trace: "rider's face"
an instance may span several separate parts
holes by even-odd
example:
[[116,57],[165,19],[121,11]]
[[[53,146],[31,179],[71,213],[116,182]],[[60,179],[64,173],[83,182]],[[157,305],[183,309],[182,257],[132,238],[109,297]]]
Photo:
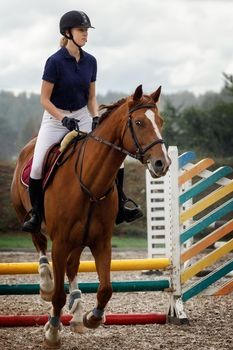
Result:
[[74,41],[80,46],[84,46],[87,41],[88,33],[88,28],[73,28],[72,27],[71,32],[73,36]]

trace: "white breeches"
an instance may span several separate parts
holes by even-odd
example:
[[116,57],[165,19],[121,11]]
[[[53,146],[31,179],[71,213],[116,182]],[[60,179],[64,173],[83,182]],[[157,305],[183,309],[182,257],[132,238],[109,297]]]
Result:
[[[38,135],[35,147],[33,160],[31,172],[30,177],[34,179],[42,179],[42,169],[45,156],[48,150],[52,145],[61,141],[61,139],[70,131],[62,125],[61,121],[57,120],[46,111],[45,110],[43,117],[40,129]],[[78,123],[80,131],[89,133],[92,128],[92,118],[88,110],[87,105],[79,110],[71,113],[71,112],[63,110],[59,110],[64,116],[71,117],[79,120],[80,122]]]

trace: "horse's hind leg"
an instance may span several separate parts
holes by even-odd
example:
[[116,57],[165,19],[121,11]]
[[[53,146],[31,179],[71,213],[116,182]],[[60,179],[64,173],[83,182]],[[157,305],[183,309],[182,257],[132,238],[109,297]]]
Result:
[[82,252],[83,248],[80,247],[73,250],[69,256],[67,263],[67,268],[66,273],[69,280],[69,289],[70,293],[69,302],[69,311],[73,316],[70,322],[70,327],[73,332],[84,333],[85,329],[83,325],[83,309],[81,295],[81,291],[78,286],[77,277],[77,272],[79,267],[80,261],[80,256]]
[[[47,249],[47,238],[40,232],[31,235],[33,243],[37,251],[40,255],[39,264],[40,288],[40,294],[42,299],[47,301],[51,301],[52,294],[53,290],[53,284],[51,271],[48,259],[46,255]],[[23,188],[21,184],[16,181],[18,177],[15,175],[12,183],[11,190],[11,200],[16,212],[19,222],[22,224],[27,213],[27,210],[26,210],[22,200],[23,197],[28,198],[29,201],[27,190]]]
[[106,306],[112,295],[112,288],[110,278],[111,254],[111,242],[104,242],[102,241],[94,246],[90,247],[93,255],[95,259],[96,267],[99,279],[99,287],[97,293],[97,305],[93,310],[88,312],[84,315],[83,320],[84,325],[88,328],[96,328],[105,321],[104,310]]
[[66,296],[64,288],[64,278],[66,266],[67,259],[69,254],[68,248],[65,242],[55,241],[53,241],[52,250],[53,271],[54,277],[54,292],[52,298],[52,305],[53,305],[50,319],[46,324],[44,329],[45,333],[45,338],[44,342],[47,347],[52,348],[58,348],[61,346],[60,331],[61,327],[60,322],[60,318],[62,309],[65,304],[66,300]]

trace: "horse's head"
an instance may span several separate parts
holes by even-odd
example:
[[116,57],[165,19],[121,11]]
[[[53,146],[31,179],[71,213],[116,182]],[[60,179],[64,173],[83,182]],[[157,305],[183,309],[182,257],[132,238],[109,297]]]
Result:
[[157,106],[161,91],[161,87],[160,87],[150,95],[143,95],[142,84],[136,88],[136,89],[133,95],[127,99],[128,105],[128,126],[124,131],[123,139],[124,147],[129,150],[133,154],[135,154],[137,159],[139,159],[142,163],[147,165],[152,177],[159,177],[165,175],[169,167],[171,162],[169,157],[161,135],[161,131],[163,123],[163,120],[159,113]]

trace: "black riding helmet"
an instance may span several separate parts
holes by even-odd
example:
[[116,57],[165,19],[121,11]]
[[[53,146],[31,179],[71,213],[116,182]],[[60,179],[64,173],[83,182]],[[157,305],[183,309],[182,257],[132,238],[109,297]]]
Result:
[[73,28],[94,28],[91,24],[89,17],[82,11],[77,11],[73,10],[75,11],[70,11],[66,13],[61,17],[60,22],[60,32],[61,34],[69,39],[71,38],[67,36],[66,31],[69,31]]
[[[81,57],[83,53],[82,48],[77,44],[73,38],[71,31],[72,28],[94,28],[91,24],[89,17],[82,11],[77,11],[73,10],[75,11],[70,11],[66,13],[61,17],[60,22],[60,33],[65,37],[70,40],[72,40],[75,45],[79,48],[80,53]],[[68,35],[67,33],[68,30]]]

